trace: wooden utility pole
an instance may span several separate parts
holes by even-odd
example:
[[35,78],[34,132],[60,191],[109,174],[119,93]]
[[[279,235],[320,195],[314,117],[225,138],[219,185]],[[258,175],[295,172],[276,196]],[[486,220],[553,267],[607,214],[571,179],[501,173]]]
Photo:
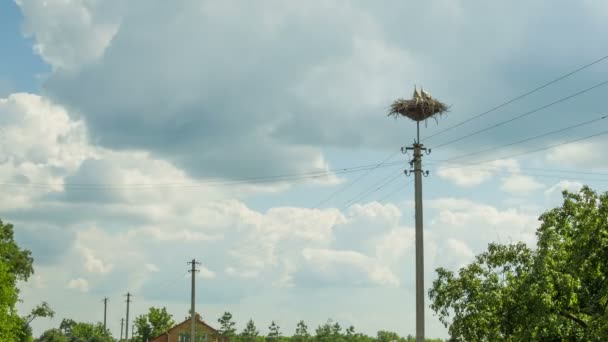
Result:
[[200,262],[198,262],[194,259],[187,263],[191,265],[191,270],[187,271],[192,274],[191,277],[191,337],[190,341],[195,341],[196,314],[195,313],[195,275],[198,270],[195,265],[200,265]]
[[104,304],[104,332],[107,328],[107,320],[106,322],[107,316],[107,304],[108,298],[106,297],[105,296],[103,300]]
[[121,342],[123,338],[124,319],[125,318],[121,318],[121,324],[120,337]]
[[125,334],[125,338],[128,342],[129,338],[129,308],[131,300],[130,301],[131,295],[132,294],[128,293],[126,295],[127,299],[126,301],[127,305],[126,310],[126,315]]

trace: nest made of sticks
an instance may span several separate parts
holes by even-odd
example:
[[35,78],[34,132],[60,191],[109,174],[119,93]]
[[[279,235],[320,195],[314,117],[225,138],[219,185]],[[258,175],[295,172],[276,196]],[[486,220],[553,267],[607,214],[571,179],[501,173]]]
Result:
[[396,117],[403,116],[415,121],[423,121],[435,116],[440,115],[448,111],[448,106],[434,98],[422,89],[419,91],[415,88],[412,99],[408,100],[402,99],[398,99],[391,105],[389,114],[387,115]]

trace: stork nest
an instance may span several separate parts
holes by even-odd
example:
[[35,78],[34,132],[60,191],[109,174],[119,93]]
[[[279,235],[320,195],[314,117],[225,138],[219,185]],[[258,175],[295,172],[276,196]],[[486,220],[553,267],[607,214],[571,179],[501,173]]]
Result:
[[390,111],[387,115],[396,117],[403,116],[417,122],[426,120],[437,115],[440,115],[448,111],[448,106],[434,98],[422,90],[420,92],[415,89],[413,98],[409,100],[401,99],[396,99],[390,107]]

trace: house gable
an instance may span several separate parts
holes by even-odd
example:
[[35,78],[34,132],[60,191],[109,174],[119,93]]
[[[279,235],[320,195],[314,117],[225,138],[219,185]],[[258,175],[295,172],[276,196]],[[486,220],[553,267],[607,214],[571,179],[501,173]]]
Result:
[[[191,321],[189,318],[172,327],[165,333],[149,340],[149,342],[178,342],[189,341],[191,330]],[[198,314],[196,317],[196,333],[202,342],[219,342],[219,335],[217,330],[209,325],[201,319]]]

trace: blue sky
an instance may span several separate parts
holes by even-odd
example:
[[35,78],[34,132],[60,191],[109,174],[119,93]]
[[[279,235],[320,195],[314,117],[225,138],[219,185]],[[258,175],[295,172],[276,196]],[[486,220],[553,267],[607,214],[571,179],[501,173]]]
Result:
[[[35,321],[34,329],[37,334],[68,317],[94,322],[102,319],[102,297],[110,297],[109,326],[117,335],[126,291],[134,294],[132,317],[152,306],[166,306],[179,321],[188,313],[187,261],[195,257],[203,262],[197,289],[197,309],[212,326],[224,310],[233,312],[240,328],[252,317],[264,333],[273,319],[290,335],[301,318],[313,328],[330,318],[372,335],[381,328],[406,335],[414,332],[413,182],[401,173],[407,158],[398,149],[413,142],[415,124],[386,117],[386,109],[396,97],[409,97],[416,84],[452,106],[446,116],[423,126],[423,142],[434,151],[423,159],[430,176],[424,179],[426,286],[431,285],[436,267],[459,268],[492,242],[524,241],[533,247],[538,215],[559,203],[561,189],[577,190],[583,183],[604,191],[608,177],[605,135],[531,153],[525,152],[607,131],[604,104],[608,86],[600,86],[568,100],[478,134],[473,133],[544,106],[608,80],[608,58],[539,91],[432,138],[424,139],[608,54],[605,43],[608,6],[602,1],[529,1],[497,3],[448,0],[429,2],[310,1],[305,3],[186,0],[163,5],[157,1],[21,1],[0,3],[0,174],[5,190],[0,195],[0,218],[15,224],[18,243],[34,252],[36,275],[22,286],[23,312],[44,299],[57,311],[57,319]],[[597,119],[593,123],[463,159],[458,157]],[[320,173],[325,177],[256,183],[243,178]],[[446,337],[447,331],[427,309],[427,336]],[[342,174],[339,170],[380,163],[388,158],[398,165]],[[441,162],[453,158],[459,162],[493,161],[467,167]]]

